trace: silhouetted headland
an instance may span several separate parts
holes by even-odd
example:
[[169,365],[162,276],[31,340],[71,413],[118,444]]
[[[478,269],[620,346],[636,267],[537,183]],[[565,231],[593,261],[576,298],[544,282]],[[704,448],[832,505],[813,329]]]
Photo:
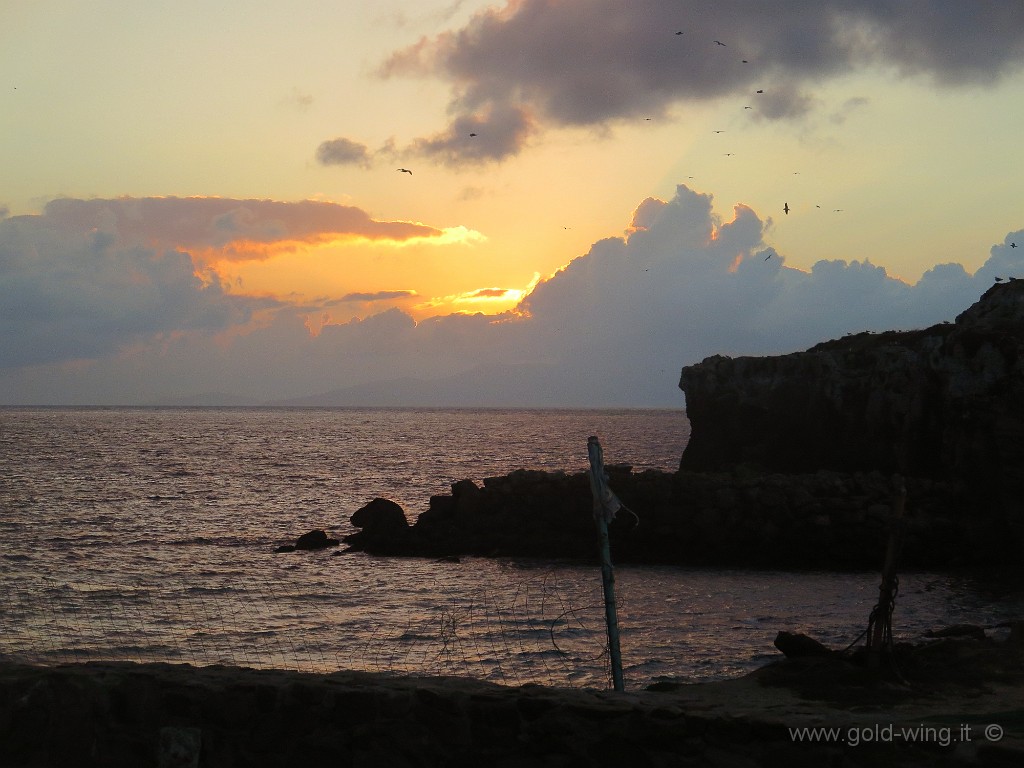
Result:
[[[620,516],[611,527],[615,562],[802,568],[878,568],[894,495],[894,475],[905,479],[903,567],[935,568],[1018,563],[1024,548],[1024,355],[1024,279],[995,285],[954,321],[919,330],[849,335],[797,353],[770,357],[710,357],[681,371],[680,388],[685,392],[691,435],[677,472],[633,472],[631,466],[607,466],[610,487],[638,517]],[[588,474],[517,470],[505,476],[453,483],[451,493],[435,496],[411,526],[399,505],[379,498],[357,511],[351,522],[361,530],[344,538],[349,550],[388,555],[455,557],[464,555],[590,558],[595,554]]]

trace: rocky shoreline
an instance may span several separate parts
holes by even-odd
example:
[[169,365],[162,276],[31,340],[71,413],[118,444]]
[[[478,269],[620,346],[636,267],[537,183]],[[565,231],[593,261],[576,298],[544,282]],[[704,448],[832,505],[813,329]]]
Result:
[[979,635],[941,639],[924,646],[898,646],[886,663],[874,669],[861,658],[835,653],[781,659],[741,678],[705,683],[666,680],[641,691],[622,692],[503,686],[459,678],[417,678],[341,671],[322,675],[276,670],[103,662],[47,667],[0,663],[0,764],[14,768],[34,766],[181,766],[479,766],[702,766],[745,767],[793,765],[892,766],[1003,766],[1024,764],[1024,645],[1017,627],[1002,641]]
[[[894,497],[893,480],[878,473],[841,473],[822,471],[802,476],[738,471],[729,473],[634,471],[628,466],[607,466],[610,487],[634,514],[620,513],[609,528],[614,562],[681,565],[878,570],[884,557]],[[402,507],[385,499],[375,499],[352,515],[351,523],[360,530],[343,538],[349,549],[378,555],[436,557],[505,556],[587,560],[597,557],[589,474],[520,470],[505,476],[485,479],[482,486],[467,480],[452,485],[452,493],[431,497],[428,508],[411,526]],[[925,568],[990,565],[1003,559],[991,543],[1001,538],[967,513],[964,489],[956,484],[908,477],[901,563],[908,567]]]
[[[994,286],[953,322],[917,331],[862,334],[821,344],[805,352],[766,358],[711,358],[682,370],[680,385],[686,395],[691,434],[677,472],[633,472],[629,466],[607,466],[610,487],[636,515],[621,514],[611,528],[613,556],[617,562],[779,568],[877,569],[881,567],[899,483],[905,485],[901,562],[904,567],[936,569],[965,566],[1017,565],[1024,550],[1024,349],[1024,280]],[[344,538],[350,550],[385,555],[452,557],[467,555],[587,559],[595,557],[588,475],[518,470],[504,476],[454,483],[450,494],[434,496],[412,524],[398,504],[375,498],[350,518],[359,531]]]

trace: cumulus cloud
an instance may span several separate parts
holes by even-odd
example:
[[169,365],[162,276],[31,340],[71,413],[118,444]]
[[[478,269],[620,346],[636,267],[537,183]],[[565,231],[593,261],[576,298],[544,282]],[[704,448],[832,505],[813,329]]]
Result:
[[366,145],[343,137],[323,141],[316,150],[316,158],[322,165],[355,165],[367,168],[370,167],[372,158],[370,150]]
[[297,202],[209,197],[166,197],[126,198],[110,199],[55,199],[45,206],[42,217],[46,225],[65,231],[101,233],[121,244],[201,250],[216,249],[221,257],[241,259],[264,258],[272,251],[265,246],[283,243],[317,243],[350,237],[378,240],[404,241],[416,238],[438,238],[443,231],[421,224],[397,221],[377,221],[360,208],[328,202],[307,200]]
[[[146,402],[210,391],[227,391],[258,400],[298,397],[356,386],[370,393],[387,392],[379,382],[420,380],[412,389],[421,404],[680,406],[679,369],[713,354],[755,355],[788,353],[852,332],[920,328],[957,317],[1000,277],[1024,277],[1024,242],[1024,229],[1008,233],[974,275],[959,264],[937,264],[913,286],[889,275],[884,266],[870,261],[821,260],[808,271],[788,267],[785,256],[765,243],[768,223],[753,209],[740,203],[726,217],[716,212],[712,197],[681,185],[670,200],[647,199],[625,220],[624,235],[600,240],[552,276],[538,282],[513,313],[447,315],[418,322],[398,308],[342,322],[325,317],[313,330],[306,306],[263,306],[263,322],[220,335],[180,332],[190,328],[224,329],[241,323],[258,308],[196,279],[183,253],[117,248],[95,231],[62,240],[60,231],[41,227],[45,218],[17,217],[0,223],[0,312],[8,332],[0,343],[0,402]],[[388,291],[343,297],[367,303],[404,292]],[[103,363],[69,369],[56,363],[85,356]],[[485,287],[474,292],[481,301],[505,289]],[[126,340],[137,342],[129,355],[116,353]]]
[[184,331],[217,331],[248,321],[253,311],[268,303],[228,295],[217,281],[198,278],[191,257],[177,250],[156,251],[136,246],[120,248],[112,238],[96,230],[67,231],[45,217],[21,216],[0,221],[0,322],[5,330],[0,336],[0,369],[106,356],[132,343]]
[[[445,132],[413,143],[414,150],[441,155],[448,162],[502,159],[520,150],[526,138],[547,126],[603,126],[613,121],[665,113],[670,106],[690,100],[709,100],[764,89],[762,119],[799,118],[813,106],[813,84],[866,66],[879,65],[904,76],[921,75],[938,84],[990,84],[1021,67],[1024,62],[1024,5],[1012,0],[978,3],[937,0],[897,3],[886,0],[824,0],[814,3],[765,3],[760,0],[720,0],[683,5],[675,0],[568,0],[556,3],[539,0],[522,0],[480,10],[464,25],[395,52],[378,67],[382,77],[436,77],[451,83],[450,112],[455,116]],[[468,124],[480,114],[497,115],[504,139],[486,150],[460,141]],[[530,116],[529,123],[514,124],[515,115]]]

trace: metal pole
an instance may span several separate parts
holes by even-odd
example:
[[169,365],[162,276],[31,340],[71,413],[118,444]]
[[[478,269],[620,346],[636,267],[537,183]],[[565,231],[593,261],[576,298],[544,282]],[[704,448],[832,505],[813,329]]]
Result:
[[590,463],[590,479],[593,498],[593,509],[599,537],[603,588],[606,620],[614,690],[624,692],[624,682],[620,649],[618,624],[614,590],[615,577],[610,554],[608,523],[620,506],[614,495],[607,486],[607,479],[604,471],[603,452],[597,437],[592,435],[588,440],[588,452]]

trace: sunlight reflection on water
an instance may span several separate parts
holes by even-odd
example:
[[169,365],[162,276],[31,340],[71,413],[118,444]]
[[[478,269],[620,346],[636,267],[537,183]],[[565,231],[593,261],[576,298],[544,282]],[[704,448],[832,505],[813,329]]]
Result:
[[[682,411],[538,411],[407,409],[0,409],[0,510],[4,551],[0,561],[0,655],[51,662],[112,658],[326,670],[343,668],[409,673],[469,675],[499,682],[606,686],[608,667],[599,569],[589,565],[472,558],[456,563],[319,552],[275,555],[272,548],[314,527],[342,537],[353,511],[377,495],[402,503],[411,521],[455,480],[503,474],[518,468],[585,470],[587,435],[600,434],[608,463],[631,463],[637,468],[675,469],[689,430]],[[628,684],[637,687],[663,676],[707,679],[741,673],[774,656],[773,640],[778,630],[806,631],[839,648],[859,635],[877,596],[877,574],[798,573],[622,566],[616,569],[623,655]],[[955,622],[994,623],[1019,609],[1022,596],[959,577],[904,573],[895,625],[907,638]]]

